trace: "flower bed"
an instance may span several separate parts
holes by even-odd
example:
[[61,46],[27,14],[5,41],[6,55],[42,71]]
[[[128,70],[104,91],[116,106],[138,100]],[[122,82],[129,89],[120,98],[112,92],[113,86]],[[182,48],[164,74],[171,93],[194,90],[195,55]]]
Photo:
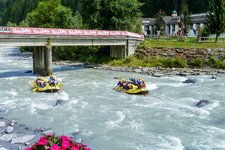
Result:
[[59,137],[49,134],[51,135],[46,135],[40,138],[35,144],[30,147],[26,148],[26,150],[91,150],[91,149],[87,147],[87,145],[79,143],[72,141],[72,138],[65,136],[64,135]]

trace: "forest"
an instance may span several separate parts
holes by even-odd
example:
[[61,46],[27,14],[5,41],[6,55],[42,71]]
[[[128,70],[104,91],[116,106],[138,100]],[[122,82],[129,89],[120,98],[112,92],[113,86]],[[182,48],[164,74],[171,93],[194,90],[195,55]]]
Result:
[[[101,16],[108,15],[115,15],[113,16],[107,16],[115,19],[120,18],[120,14],[111,12],[106,10],[112,10],[113,7],[117,7],[117,9],[120,9],[120,12],[124,12],[125,7],[129,7],[129,3],[138,3],[136,8],[128,8],[133,10],[130,12],[128,13],[134,14],[138,12],[134,9],[138,8],[139,9],[142,17],[154,17],[156,13],[160,10],[164,11],[169,16],[174,9],[179,13],[181,8],[182,3],[185,2],[188,6],[190,13],[199,13],[206,12],[208,5],[208,0],[138,0],[129,0],[128,3],[121,3],[121,6],[117,6],[122,1],[114,0],[113,2],[109,0],[61,0],[62,5],[70,8],[74,15],[79,12],[83,18],[87,19],[84,13],[87,12],[91,14],[96,17],[96,15]],[[13,23],[18,24],[26,18],[27,14],[36,8],[39,2],[47,0],[0,0],[0,25],[5,25],[9,22]],[[102,9],[101,13],[98,9]],[[119,22],[122,20],[115,20]],[[92,11],[98,11],[97,13]],[[98,26],[100,24],[94,24]],[[131,12],[134,11],[136,12],[134,13]],[[86,5],[86,7],[82,6]],[[102,22],[100,21],[100,23],[104,23]],[[109,26],[113,26],[113,24]],[[92,8],[95,7],[95,9]]]

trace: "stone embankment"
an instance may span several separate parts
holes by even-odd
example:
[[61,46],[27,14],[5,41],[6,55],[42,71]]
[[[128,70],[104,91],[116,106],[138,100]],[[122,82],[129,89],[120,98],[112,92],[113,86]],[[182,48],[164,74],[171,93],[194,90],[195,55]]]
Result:
[[206,49],[202,49],[186,48],[156,48],[140,47],[140,48],[136,50],[135,55],[138,57],[153,57],[155,56],[167,58],[170,57],[179,57],[185,60],[198,59],[202,59],[206,60],[210,57],[213,56],[217,58],[220,58],[225,56],[225,49],[223,48],[209,49],[211,48]]

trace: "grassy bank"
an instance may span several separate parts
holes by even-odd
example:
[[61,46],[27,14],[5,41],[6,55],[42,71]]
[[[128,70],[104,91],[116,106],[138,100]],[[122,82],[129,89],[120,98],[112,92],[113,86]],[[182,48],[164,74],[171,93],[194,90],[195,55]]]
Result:
[[[186,60],[180,57],[166,57],[168,58],[158,56],[152,57],[144,57],[140,58],[136,57],[136,54],[125,59],[119,59],[111,60],[107,62],[102,62],[109,65],[118,66],[137,66],[150,67],[154,67],[159,66],[169,68],[175,67],[176,68],[182,68],[186,67],[193,68],[197,68],[210,67],[220,69],[225,69],[225,57],[223,56],[220,57],[212,56],[205,60],[197,57],[193,59]],[[149,50],[147,49],[152,47],[159,48],[187,48],[204,49],[208,49],[225,48],[225,43],[224,39],[220,39],[217,43],[211,42],[198,43],[194,41],[195,39],[186,40],[183,42],[179,42],[176,40],[169,40],[171,41],[160,39],[159,40],[153,39],[146,39],[146,40],[142,42],[138,48],[139,50],[144,51]]]
[[173,40],[159,39],[160,40],[152,39],[145,39],[145,41],[140,44],[141,46],[152,47],[157,47],[178,48],[213,48],[211,49],[220,48],[225,48],[225,39],[220,39],[217,43],[211,42],[204,42],[206,41],[200,42],[195,42],[196,38],[191,38],[193,39],[187,39],[183,42],[178,42],[177,40]]

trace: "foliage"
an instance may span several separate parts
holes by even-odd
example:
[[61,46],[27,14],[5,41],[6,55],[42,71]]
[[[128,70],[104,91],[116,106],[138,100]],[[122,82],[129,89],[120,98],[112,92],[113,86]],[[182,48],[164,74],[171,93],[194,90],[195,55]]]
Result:
[[189,61],[188,60],[188,64],[190,67],[197,68],[202,68],[204,64],[204,63],[203,59],[197,58]]
[[209,4],[209,8],[207,16],[207,26],[208,32],[209,30],[211,34],[216,34],[216,37],[215,42],[217,42],[218,38],[225,30],[225,0],[210,0]]
[[72,142],[72,138],[66,136],[62,136],[58,137],[53,135],[46,135],[42,137],[35,143],[35,144],[30,147],[26,148],[26,150],[43,150],[47,149],[56,150],[87,150],[91,150],[90,148],[86,148],[88,147],[84,144],[77,143],[73,141]]
[[141,5],[138,1],[139,0],[128,0],[130,1],[124,0],[113,0],[115,1],[107,0],[83,0],[82,3],[82,9],[83,11],[81,13],[84,19],[84,22],[89,25],[87,26],[92,29],[114,30],[126,30],[131,31],[136,30],[136,26],[139,25],[140,26],[140,23],[139,24],[137,22],[138,18],[140,22],[141,13],[139,9]]
[[156,21],[156,29],[154,30],[159,31],[164,31],[165,30],[164,27],[165,29],[165,24],[163,18],[166,14],[165,13],[165,12],[161,10],[155,15]]
[[7,22],[12,22],[18,24],[23,20],[24,20],[28,12],[29,12],[34,9],[37,5],[37,3],[41,0],[0,0],[0,18],[2,18],[2,22],[0,19],[0,25],[6,25]]
[[46,1],[40,2],[38,4],[38,7],[27,15],[27,19],[30,26],[35,27],[46,27],[65,28],[72,28],[74,24],[73,23],[74,20],[71,9],[68,8],[61,5],[61,0],[50,0]]
[[145,5],[142,5],[141,10],[143,14],[143,17],[154,17],[156,13],[160,10],[161,10],[165,11],[166,15],[171,15],[172,11],[175,10],[179,13],[177,14],[181,14],[182,10],[182,5],[184,2],[188,5],[188,9],[192,11],[189,12],[195,13],[199,13],[206,12],[208,4],[209,3],[208,0],[141,0],[139,1]]
[[182,5],[181,12],[183,18],[180,18],[183,20],[181,20],[183,24],[183,32],[186,36],[189,31],[191,22],[191,13],[189,11],[188,6],[186,2],[187,1],[183,1]]
[[207,63],[208,63],[209,66],[215,68],[217,68],[220,69],[218,68],[225,69],[225,62],[215,57],[210,57]]
[[109,65],[120,66],[130,66],[135,67],[139,66],[148,67],[157,67],[155,66],[168,67],[172,68],[174,67],[179,68],[183,68],[187,66],[186,61],[185,61],[178,57],[174,58],[170,58],[156,57],[148,57],[140,59],[137,58],[133,56],[129,56],[129,57],[125,59],[121,59],[113,60],[108,63]]

